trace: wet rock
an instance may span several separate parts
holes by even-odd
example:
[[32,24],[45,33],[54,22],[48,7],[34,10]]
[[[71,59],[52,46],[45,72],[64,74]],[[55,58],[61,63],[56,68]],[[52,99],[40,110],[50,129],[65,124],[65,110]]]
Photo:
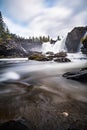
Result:
[[63,77],[66,77],[68,79],[77,80],[81,82],[82,81],[83,81],[87,82],[86,80],[87,78],[87,69],[82,69],[82,70],[75,72],[68,72],[63,75]]
[[28,121],[25,119],[20,119],[22,120],[14,121],[16,120],[11,120],[7,122],[1,124],[0,126],[0,130],[36,130],[36,129],[33,123],[29,121]]
[[67,58],[63,57],[60,57],[53,60],[56,62],[61,62],[59,63],[64,62],[71,62],[71,60]]
[[[67,58],[65,58],[67,55],[67,53],[65,52],[60,52],[55,54],[51,52],[47,52],[49,53],[45,53],[49,55],[47,57],[51,60],[53,60],[54,58],[54,61],[62,62],[61,61],[63,62],[64,60],[65,59],[65,62]],[[57,59],[55,59],[55,58],[56,58]]]
[[36,53],[35,53],[33,54],[30,56],[29,55],[29,60],[44,61],[47,61],[52,60],[46,56],[42,54]]
[[53,56],[56,57],[66,57],[67,55],[67,53],[65,52],[61,52],[57,53]]
[[47,54],[45,55],[54,55],[54,53],[50,51],[45,53]]

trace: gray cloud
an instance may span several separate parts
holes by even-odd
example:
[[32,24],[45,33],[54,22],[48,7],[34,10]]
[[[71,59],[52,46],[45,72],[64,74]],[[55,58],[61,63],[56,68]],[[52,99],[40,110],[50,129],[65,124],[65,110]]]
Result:
[[[49,35],[52,37],[57,37],[57,35],[66,35],[68,31],[70,31],[73,27],[78,26],[85,26],[87,23],[87,9],[86,4],[87,6],[87,1],[85,0],[71,0],[73,1],[67,0],[55,0],[55,4],[54,2],[53,6],[45,6],[44,0],[21,0],[7,0],[7,2],[5,3],[8,8],[7,10],[9,14],[12,18],[17,20],[21,23],[23,22],[27,22],[27,27],[25,27],[25,28],[20,25],[18,25],[11,19],[5,18],[6,21],[8,26],[12,32],[16,33],[20,35],[26,36],[33,35],[37,36],[42,35]],[[10,27],[13,26],[14,26],[14,28]]]

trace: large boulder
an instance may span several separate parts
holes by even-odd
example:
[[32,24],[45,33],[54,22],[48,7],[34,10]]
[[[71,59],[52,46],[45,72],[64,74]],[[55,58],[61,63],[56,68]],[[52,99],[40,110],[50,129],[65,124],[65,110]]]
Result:
[[78,51],[80,44],[80,42],[82,38],[86,32],[87,30],[87,26],[85,27],[75,27],[72,31],[68,33],[65,43],[67,50],[69,53],[74,53]]
[[67,53],[65,52],[60,52],[55,54],[51,52],[45,53],[47,54],[43,54],[40,52],[31,52],[29,55],[29,60],[43,61],[52,61],[52,60],[56,62],[70,62],[70,61],[67,57],[66,59]]
[[29,56],[29,60],[44,61],[48,61],[52,59],[49,58],[45,55],[41,53],[37,52],[36,54],[36,52],[34,53]]

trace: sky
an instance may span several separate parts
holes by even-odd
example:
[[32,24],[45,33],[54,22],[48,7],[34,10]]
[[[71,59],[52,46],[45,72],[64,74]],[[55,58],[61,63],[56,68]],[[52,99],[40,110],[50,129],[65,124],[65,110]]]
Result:
[[74,27],[83,26],[87,26],[87,0],[0,0],[0,11],[2,12],[3,18],[8,27],[10,31],[10,32],[15,33],[20,36],[25,37],[35,36],[39,37],[41,35],[49,36],[53,38],[55,38],[59,35],[62,36],[66,36],[68,32],[70,32]]

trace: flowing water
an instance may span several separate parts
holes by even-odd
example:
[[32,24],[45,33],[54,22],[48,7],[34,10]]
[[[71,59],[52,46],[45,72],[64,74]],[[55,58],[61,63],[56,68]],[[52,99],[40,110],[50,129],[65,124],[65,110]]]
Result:
[[[23,117],[31,121],[36,126],[37,130],[58,130],[61,128],[62,130],[66,130],[69,126],[71,124],[77,121],[80,121],[83,128],[84,124],[87,124],[87,82],[80,82],[72,80],[66,79],[61,76],[66,72],[75,72],[82,68],[86,68],[87,66],[87,58],[80,53],[76,53],[78,54],[68,54],[68,57],[73,61],[70,63],[56,63],[52,61],[44,62],[30,61],[29,62],[27,58],[23,59],[1,59],[0,64],[0,123],[14,119],[17,120]],[[55,45],[50,45],[50,48],[48,44],[44,45],[45,49],[43,49],[43,53],[44,52],[50,51],[47,48],[56,53],[56,52],[61,50],[65,50],[64,43],[61,48],[58,41],[55,46],[56,47],[52,47]],[[55,49],[58,48],[58,50]]]
[[50,42],[43,43],[42,50],[43,53],[49,52],[53,52],[56,53],[62,51],[67,51],[65,44],[65,42],[66,38],[62,38],[64,39],[58,41],[54,44],[50,44]]
[[[18,62],[13,60],[3,61],[0,62],[0,122],[4,122],[13,119],[19,119],[22,117],[24,117],[33,122],[40,130],[41,128],[46,129],[51,127],[55,130],[57,129],[52,126],[59,127],[57,126],[64,122],[64,120],[66,121],[65,125],[67,129],[67,127],[68,121],[72,122],[72,120],[77,120],[81,119],[81,118],[85,120],[87,112],[86,110],[87,98],[87,84],[85,83],[69,80],[62,77],[62,74],[69,71],[76,71],[81,68],[85,68],[87,66],[87,62],[86,60],[82,61],[67,63],[55,63],[51,61],[52,62],[43,62],[29,61],[25,59],[25,61],[19,61],[18,59]],[[49,124],[50,125],[48,127],[44,128],[44,127]],[[48,122],[49,119],[49,123]]]

